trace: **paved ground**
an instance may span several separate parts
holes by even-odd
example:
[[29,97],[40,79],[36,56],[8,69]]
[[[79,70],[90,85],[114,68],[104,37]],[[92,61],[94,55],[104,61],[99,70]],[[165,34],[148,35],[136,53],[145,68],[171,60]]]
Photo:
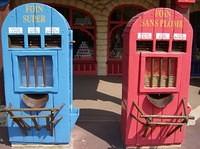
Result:
[[[120,136],[120,127],[119,123],[120,119],[121,101],[121,79],[118,77],[74,77],[74,104],[81,109],[79,119],[72,134],[72,143],[74,149],[123,149],[123,147]],[[200,119],[196,121],[196,126],[188,126],[186,134],[186,138],[182,146],[182,149],[200,149],[200,143],[199,139],[200,133]],[[194,111],[195,116],[200,117],[200,97],[199,93],[200,85],[200,80],[192,80],[190,88],[190,94],[191,104]],[[1,128],[0,131],[0,137],[2,141],[2,144],[0,144],[0,149],[10,149],[7,141],[6,130]]]

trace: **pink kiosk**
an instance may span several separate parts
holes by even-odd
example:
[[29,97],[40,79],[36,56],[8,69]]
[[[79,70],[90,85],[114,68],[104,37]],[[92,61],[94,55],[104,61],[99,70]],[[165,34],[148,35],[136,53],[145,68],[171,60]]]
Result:
[[188,20],[183,15],[176,11],[168,8],[155,8],[139,14],[131,19],[127,25],[123,34],[124,40],[123,71],[122,119],[121,123],[122,135],[123,141],[126,147],[156,146],[171,145],[180,145],[183,141],[185,130],[185,126],[189,119],[193,119],[189,115],[191,109],[188,103],[188,94],[190,75],[190,70],[193,32],[192,28]]

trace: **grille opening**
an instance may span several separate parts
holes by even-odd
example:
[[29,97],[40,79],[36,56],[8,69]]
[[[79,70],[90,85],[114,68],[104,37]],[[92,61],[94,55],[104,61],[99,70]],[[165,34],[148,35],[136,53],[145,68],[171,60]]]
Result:
[[9,48],[24,48],[24,36],[22,35],[10,35],[9,34],[8,39]]
[[170,95],[171,94],[149,94],[149,96],[157,100],[159,100],[166,97]]
[[28,38],[28,46],[31,48],[40,48],[41,46],[41,37],[38,35],[29,35]]
[[148,88],[161,87],[176,87],[177,69],[177,58],[167,58],[151,57],[147,57],[145,61],[145,71],[144,82],[144,86]]
[[46,35],[45,38],[45,47],[50,48],[55,47],[59,47],[60,49],[61,45],[61,35]]
[[147,97],[148,100],[155,106],[159,108],[163,108],[173,100],[173,95],[171,94],[148,94]]
[[186,41],[173,41],[172,44],[172,51],[179,52],[186,52]]
[[153,47],[153,41],[137,41],[137,51],[152,51]]
[[30,107],[31,108],[39,108],[44,107],[46,103],[48,100],[48,94],[24,94],[22,99],[26,106]]
[[19,77],[20,81],[20,85],[23,87],[53,87],[53,64],[52,57],[50,56],[19,56],[18,58],[19,66],[19,70],[20,74]]
[[169,47],[169,42],[167,41],[156,41],[156,50],[158,51],[162,51],[167,52]]

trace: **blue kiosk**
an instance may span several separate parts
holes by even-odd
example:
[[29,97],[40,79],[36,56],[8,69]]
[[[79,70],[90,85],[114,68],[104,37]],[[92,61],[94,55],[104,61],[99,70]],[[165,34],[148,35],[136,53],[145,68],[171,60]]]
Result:
[[79,115],[79,110],[73,107],[72,103],[73,89],[72,83],[73,81],[72,59],[73,47],[73,41],[72,31],[66,19],[57,11],[55,9],[43,4],[37,3],[29,3],[20,6],[11,11],[6,18],[3,24],[2,31],[3,61],[5,88],[6,108],[0,111],[8,112],[8,123],[9,139],[12,144],[16,143],[63,144],[69,143],[72,129]]

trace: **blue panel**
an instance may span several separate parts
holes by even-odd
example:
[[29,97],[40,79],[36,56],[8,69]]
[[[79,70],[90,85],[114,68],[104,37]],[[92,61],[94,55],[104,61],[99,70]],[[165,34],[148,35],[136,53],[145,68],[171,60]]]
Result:
[[[8,118],[8,126],[9,136],[11,143],[61,143],[69,143],[71,135],[71,130],[75,124],[79,114],[79,110],[73,107],[72,103],[73,97],[72,98],[73,93],[72,54],[73,46],[71,43],[72,39],[73,41],[72,32],[68,23],[63,16],[54,9],[46,5],[37,3],[29,3],[17,7],[9,13],[3,24],[2,31],[4,78],[5,80],[5,93],[7,108],[12,104],[12,108],[19,109],[21,108],[30,109],[39,104],[39,106],[48,110],[32,111],[13,112],[14,116],[27,117],[22,119],[28,124],[29,128],[25,134],[11,117]],[[51,114],[53,114],[55,118],[51,118],[55,123],[55,125],[47,125],[47,121],[50,122],[45,117]],[[61,106],[64,105],[57,115],[55,111],[51,113],[48,109],[52,110]],[[37,102],[41,100],[45,101],[42,105]],[[31,119],[30,116],[35,118]],[[59,119],[58,123],[55,122]]]

